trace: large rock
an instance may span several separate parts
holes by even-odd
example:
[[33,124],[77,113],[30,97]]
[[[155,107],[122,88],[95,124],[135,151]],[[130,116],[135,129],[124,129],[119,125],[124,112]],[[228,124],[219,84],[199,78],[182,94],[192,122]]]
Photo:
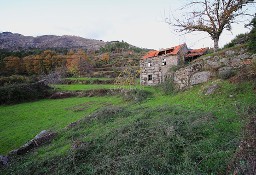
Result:
[[42,131],[38,134],[31,140],[25,144],[21,147],[17,149],[10,152],[9,154],[12,155],[22,155],[28,152],[34,148],[38,147],[42,145],[51,141],[57,134],[57,133],[45,130]]
[[190,85],[194,85],[199,84],[206,82],[210,79],[211,75],[211,72],[207,71],[202,71],[204,72],[200,72],[196,73],[193,75],[192,76],[190,79]]
[[226,66],[229,65],[229,59],[227,58],[222,58],[222,60],[221,58],[219,62],[221,63],[221,64]]
[[7,156],[4,156],[0,155],[0,166],[4,166],[8,165],[8,162],[9,160]]
[[235,51],[231,50],[229,50],[225,52],[225,55],[230,56],[234,55],[235,53]]
[[60,99],[74,97],[78,94],[71,92],[56,92],[50,96],[50,99]]
[[206,61],[206,65],[207,65],[211,68],[216,69],[220,67],[221,67],[222,64],[221,63],[219,60],[211,61],[213,60],[208,60]]
[[180,89],[184,89],[188,87],[189,87],[189,82],[190,78],[193,74],[202,70],[203,68],[203,62],[197,62],[197,63],[190,65],[184,68],[179,69],[179,70],[174,73],[174,82],[177,86]]
[[220,88],[221,87],[217,84],[212,84],[214,85],[211,85],[207,87],[204,89],[204,93],[205,95],[209,95],[213,94],[216,90]]
[[218,77],[222,79],[227,79],[233,76],[234,74],[234,68],[230,67],[223,67],[219,69],[218,72]]
[[242,60],[238,58],[234,58],[230,60],[230,65],[233,67],[237,67],[235,68],[241,67],[242,63]]
[[246,53],[239,55],[236,57],[241,60],[247,59],[250,58],[250,55]]

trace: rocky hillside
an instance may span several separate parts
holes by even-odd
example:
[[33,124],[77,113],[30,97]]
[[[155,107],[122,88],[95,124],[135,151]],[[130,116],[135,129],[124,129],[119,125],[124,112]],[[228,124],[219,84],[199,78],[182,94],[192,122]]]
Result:
[[246,45],[237,45],[237,46],[219,51],[219,52],[207,55],[195,60],[190,64],[174,72],[173,77],[174,82],[178,87],[180,89],[185,89],[194,85],[200,84],[208,81],[211,79],[218,78],[223,79],[227,79],[231,78],[231,81],[240,81],[240,79],[252,80],[256,78],[256,54],[248,52]]
[[8,32],[2,32],[4,33],[0,33],[0,49],[3,49],[11,51],[17,51],[24,50],[37,49],[60,48],[71,49],[76,48],[80,48],[90,50],[97,50],[99,49],[106,44],[104,41],[95,40],[91,39],[86,39],[81,37],[64,35],[65,36],[46,35],[35,37],[29,36],[25,36],[20,34]]

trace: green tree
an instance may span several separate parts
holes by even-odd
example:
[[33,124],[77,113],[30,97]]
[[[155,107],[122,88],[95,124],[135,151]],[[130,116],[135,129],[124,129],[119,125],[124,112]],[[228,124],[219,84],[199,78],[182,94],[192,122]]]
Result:
[[250,26],[252,26],[252,29],[249,34],[249,50],[255,53],[256,51],[256,14],[255,14],[253,19],[249,25]]

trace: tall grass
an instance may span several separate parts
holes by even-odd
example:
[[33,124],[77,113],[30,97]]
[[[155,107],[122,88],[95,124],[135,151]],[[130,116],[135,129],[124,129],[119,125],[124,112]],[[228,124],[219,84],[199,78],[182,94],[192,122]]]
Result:
[[70,123],[75,121],[101,107],[112,104],[116,104],[120,103],[121,99],[117,97],[111,97],[102,97],[80,98],[73,98],[53,100],[43,100],[35,102],[21,104],[8,106],[0,106],[0,154],[5,154],[9,151],[13,149],[17,148],[23,144],[27,141],[31,139],[42,130],[49,129],[58,130],[64,127]]
[[[211,83],[195,87],[191,90],[169,95],[164,95],[159,89],[149,88],[153,94],[148,99],[138,103],[125,104],[117,98],[114,104],[85,114],[83,118],[67,129],[59,130],[59,136],[54,140],[52,144],[46,145],[26,155],[21,159],[13,162],[3,173],[7,174],[11,172],[15,174],[118,174],[225,174],[227,167],[231,161],[242,137],[241,132],[246,120],[241,115],[247,113],[246,107],[256,103],[256,95],[253,91],[253,86],[250,82],[237,85],[229,83],[225,81],[217,81],[220,87],[214,94],[207,96],[203,94],[204,88]],[[10,125],[9,121],[6,125]]]

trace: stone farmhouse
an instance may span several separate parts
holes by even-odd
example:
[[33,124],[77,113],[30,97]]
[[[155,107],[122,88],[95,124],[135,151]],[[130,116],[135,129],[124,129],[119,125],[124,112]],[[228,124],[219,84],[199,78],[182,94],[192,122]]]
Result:
[[156,85],[161,83],[165,81],[165,80],[168,76],[169,71],[172,67],[182,65],[186,62],[189,62],[206,53],[208,49],[208,48],[197,49],[191,50],[193,49],[188,49],[186,44],[184,42],[184,44],[169,48],[166,49],[162,49],[158,51],[154,50],[153,51],[149,51],[146,55],[141,58],[140,63],[140,67],[141,71],[140,76],[140,84],[143,85]]

